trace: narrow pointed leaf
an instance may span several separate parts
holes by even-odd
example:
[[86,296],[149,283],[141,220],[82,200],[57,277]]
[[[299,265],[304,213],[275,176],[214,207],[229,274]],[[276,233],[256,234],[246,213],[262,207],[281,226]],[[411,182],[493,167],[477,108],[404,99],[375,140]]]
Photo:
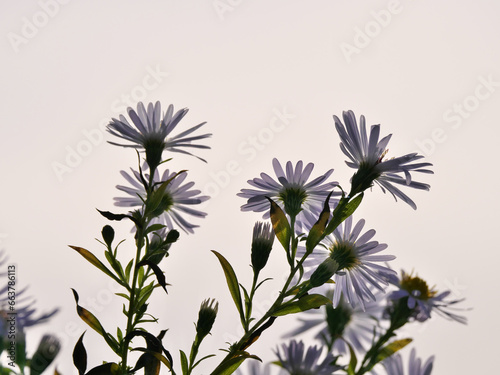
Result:
[[89,311],[78,304],[79,300],[78,293],[73,289],[72,289],[77,306],[77,312],[81,319],[89,325],[93,329],[100,334],[104,338],[106,342],[115,353],[119,353],[119,346],[116,341],[111,338],[106,332],[97,318]]
[[357,364],[357,359],[356,354],[354,350],[351,345],[347,342],[344,342],[348,345],[350,354],[350,361],[347,370],[347,374],[350,375],[355,375],[355,372]]
[[249,353],[245,352],[238,352],[235,356],[221,363],[210,375],[229,375],[235,372],[239,366],[243,363],[244,360],[251,358],[258,360],[261,362],[263,361],[260,358],[254,355],[250,355]]
[[336,207],[333,212],[331,221],[328,224],[324,232],[325,236],[330,234],[346,219],[351,216],[360,204],[365,194],[361,193],[349,201],[348,198],[341,198],[340,202]]
[[394,341],[382,348],[380,350],[376,358],[376,363],[380,362],[398,351],[402,349],[410,343],[412,342],[412,339],[408,338],[404,339],[402,339]]
[[225,274],[226,279],[229,290],[237,309],[241,317],[243,317],[243,312],[241,296],[239,285],[235,272],[230,264],[221,254],[214,250],[212,251],[217,257],[222,267]]
[[78,369],[79,375],[84,375],[86,370],[87,364],[87,353],[85,348],[83,344],[83,338],[85,334],[85,331],[80,337],[76,344],[74,349],[73,352],[73,362],[76,368]]
[[88,261],[107,275],[109,276],[115,280],[121,283],[121,281],[114,275],[112,271],[107,268],[98,258],[89,251],[83,248],[75,246],[69,245],[69,247],[70,247],[76,251],[81,255]]
[[290,248],[290,244],[291,230],[290,225],[283,210],[271,199],[268,197],[266,197],[269,201],[271,205],[270,212],[270,216],[274,231],[276,236],[282,245],[288,253]]
[[122,214],[115,214],[108,211],[102,211],[98,209],[96,210],[103,216],[109,220],[114,221],[120,221],[124,219],[125,218],[131,218],[131,216],[130,215]]
[[187,375],[188,373],[188,362],[187,357],[184,351],[180,350],[180,352],[181,366],[183,375]]
[[315,247],[316,247],[323,237],[324,232],[327,224],[330,217],[330,211],[329,202],[332,192],[331,192],[325,200],[323,209],[319,216],[318,221],[314,224],[309,233],[306,242],[306,252],[311,253]]
[[280,307],[275,311],[273,312],[273,316],[282,316],[301,312],[320,307],[326,304],[331,303],[331,300],[324,296],[319,294],[313,294],[309,295],[306,295],[297,301],[290,303],[285,303],[285,305]]
[[152,269],[156,276],[157,280],[160,285],[165,291],[168,294],[166,287],[168,284],[166,283],[166,279],[164,274],[161,270],[158,265],[154,263],[149,260],[143,260],[137,264],[137,267],[141,267],[145,265],[149,266]]

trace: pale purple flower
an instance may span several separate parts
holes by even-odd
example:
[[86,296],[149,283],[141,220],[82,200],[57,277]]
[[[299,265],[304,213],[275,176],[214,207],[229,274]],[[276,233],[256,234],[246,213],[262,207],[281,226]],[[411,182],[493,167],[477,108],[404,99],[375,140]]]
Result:
[[434,173],[424,167],[433,166],[429,163],[413,163],[424,156],[413,153],[391,159],[383,160],[387,152],[387,146],[392,135],[386,136],[379,141],[380,125],[372,125],[368,136],[364,116],[361,116],[359,129],[353,111],[343,112],[344,125],[338,117],[334,116],[336,129],[341,139],[340,148],[349,159],[346,164],[357,171],[352,180],[353,188],[350,195],[354,195],[370,187],[374,181],[380,186],[383,192],[388,191],[393,195],[395,199],[399,198],[416,210],[416,204],[405,194],[396,185],[429,191],[430,185],[412,180],[411,172]]
[[[170,135],[188,111],[187,107],[174,113],[174,109],[173,105],[169,105],[167,112],[162,115],[160,102],[153,103],[149,103],[146,109],[143,103],[139,102],[137,106],[137,111],[130,107],[126,110],[133,125],[121,114],[118,119],[113,118],[108,127],[108,131],[112,134],[133,143],[131,144],[121,144],[110,142],[112,144],[125,147],[130,147],[147,150],[151,148],[156,149],[160,152],[166,150],[196,156],[185,150],[187,148],[209,149],[209,146],[192,143],[193,142],[210,137],[212,134],[190,135],[204,125],[206,122],[201,123],[175,135]],[[195,156],[201,160],[205,160]]]
[[327,353],[324,359],[319,363],[320,359],[323,349],[324,348],[313,347],[309,347],[306,353],[304,344],[302,341],[298,342],[293,339],[288,345],[284,344],[282,345],[283,353],[282,355],[277,349],[276,354],[282,366],[290,375],[330,375],[342,367],[331,364],[335,359],[332,353]]
[[[325,182],[333,172],[332,168],[324,174],[308,182],[310,176],[314,167],[314,163],[308,163],[305,168],[302,161],[297,162],[294,168],[289,160],[284,171],[278,160],[274,158],[272,163],[278,182],[266,173],[261,173],[260,178],[255,178],[247,182],[256,189],[242,189],[238,196],[248,199],[246,204],[241,207],[241,211],[265,212],[263,218],[269,218],[270,203],[266,197],[273,199],[285,212],[291,216],[302,215],[303,210],[318,213],[320,212],[328,195],[339,184],[336,182]],[[339,192],[334,192],[332,196],[339,195]],[[336,202],[333,198],[330,202]]]
[[[422,360],[416,356],[416,352],[414,348],[413,348],[410,354],[408,369],[408,375],[430,375],[432,371],[433,366],[434,356],[430,356],[425,363],[422,363]],[[398,353],[387,358],[381,363],[384,367],[385,371],[387,375],[405,375],[402,356]],[[370,374],[377,375],[379,373],[372,370]]]
[[[184,216],[188,215],[200,218],[204,218],[207,214],[191,207],[210,199],[208,196],[199,195],[202,191],[194,189],[190,189],[194,186],[194,182],[184,182],[188,174],[182,173],[177,175],[167,169],[160,178],[157,170],[155,171],[153,183],[157,185],[172,178],[174,179],[167,185],[164,198],[168,205],[161,215],[156,218],[153,222],[166,225],[168,229],[175,229],[179,228],[188,233],[194,233],[193,229],[200,226],[191,223],[186,220]],[[146,198],[146,191],[141,179],[139,172],[132,170],[133,177],[124,171],[120,172],[125,179],[129,182],[131,186],[117,185],[118,189],[128,194],[127,197],[115,197],[115,206],[128,207],[143,207],[143,202]]]
[[464,310],[453,307],[458,303],[463,301],[463,299],[446,299],[451,294],[450,290],[439,293],[435,290],[429,287],[424,280],[417,276],[413,276],[402,271],[401,279],[394,275],[387,277],[391,284],[395,285],[398,289],[390,294],[388,298],[392,300],[398,300],[407,298],[407,307],[412,310],[412,316],[418,321],[423,322],[430,318],[433,311],[449,320],[453,320],[465,324],[467,323],[467,318],[457,314],[453,311]]
[[[338,271],[332,276],[335,283],[333,298],[333,307],[338,306],[342,294],[352,306],[361,305],[362,308],[366,308],[366,302],[377,300],[373,292],[373,288],[384,291],[384,286],[388,284],[385,275],[396,273],[386,266],[385,262],[395,259],[393,255],[378,254],[387,248],[387,244],[380,244],[376,241],[371,241],[375,234],[375,230],[371,229],[361,234],[365,223],[364,219],[359,220],[353,227],[353,220],[351,215],[334,230],[333,234],[326,236],[322,243],[325,248],[317,246],[304,262],[304,267],[308,269],[308,275],[323,261],[329,257],[338,263]],[[298,247],[297,257],[301,258],[305,253],[304,247]],[[314,223],[313,219],[308,215],[309,229]]]

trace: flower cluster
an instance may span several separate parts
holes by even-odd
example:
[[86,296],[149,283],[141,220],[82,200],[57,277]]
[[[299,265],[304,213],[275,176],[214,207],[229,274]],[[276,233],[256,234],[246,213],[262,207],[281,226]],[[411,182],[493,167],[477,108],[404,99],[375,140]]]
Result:
[[[248,181],[250,187],[242,189],[237,195],[246,200],[240,210],[261,213],[264,220],[254,223],[249,259],[253,276],[250,283],[246,284],[223,254],[212,250],[222,268],[229,293],[241,324],[241,337],[229,344],[224,357],[210,373],[219,374],[243,373],[241,364],[249,359],[248,373],[271,375],[273,367],[281,375],[325,375],[338,374],[361,375],[383,370],[390,374],[404,375],[403,363],[398,351],[410,343],[411,339],[399,338],[400,329],[407,324],[425,321],[435,313],[464,324],[466,318],[454,312],[455,305],[461,301],[449,299],[450,291],[440,293],[420,278],[404,273],[399,277],[389,264],[396,257],[385,252],[388,246],[375,240],[376,230],[365,228],[365,219],[354,219],[355,213],[365,196],[365,192],[375,184],[412,207],[417,206],[402,188],[429,190],[429,185],[412,179],[416,173],[430,174],[431,163],[421,161],[423,156],[413,153],[386,159],[391,134],[380,138],[380,125],[372,125],[368,133],[364,116],[357,121],[352,111],[343,112],[343,122],[334,115],[335,128],[340,138],[340,149],[348,157],[347,165],[355,170],[348,189],[343,189],[338,182],[330,179],[333,169],[313,177],[314,163],[301,161],[281,163],[276,157],[272,161],[274,176],[264,173]],[[104,339],[106,343],[120,359],[117,363],[109,361],[87,372],[87,357],[82,334],[73,351],[74,362],[80,374],[91,373],[121,374],[134,373],[144,368],[146,374],[158,375],[162,364],[175,375],[174,364],[180,363],[182,375],[191,375],[200,363],[214,356],[209,354],[198,360],[201,343],[212,333],[220,304],[213,298],[204,299],[200,307],[190,351],[167,349],[162,342],[168,328],[153,334],[146,324],[160,322],[148,311],[149,299],[155,289],[167,291],[166,276],[161,264],[179,238],[179,229],[191,235],[198,226],[193,220],[206,217],[199,205],[210,199],[187,180],[187,171],[175,172],[164,167],[172,152],[195,156],[188,150],[210,148],[197,142],[209,138],[211,134],[196,134],[204,122],[173,135],[174,130],[187,113],[187,108],[175,112],[171,104],[163,115],[159,102],[128,109],[128,119],[122,116],[109,122],[108,129],[111,134],[130,143],[109,142],[114,145],[135,148],[140,156],[145,155],[138,168],[121,174],[129,184],[116,186],[125,196],[115,197],[115,205],[130,210],[125,213],[98,212],[111,221],[130,220],[134,226],[135,258],[123,260],[124,252],[117,250],[123,241],[113,245],[115,231],[111,225],[106,225],[101,232],[107,265],[88,250],[75,246],[70,246],[95,267],[119,284],[124,292],[116,294],[126,300],[122,311],[126,320],[125,327],[107,330],[92,313],[79,304],[79,295],[74,289],[78,315]],[[277,347],[275,366],[261,366],[251,347],[281,316],[302,313],[298,326],[284,337],[293,339]],[[256,311],[257,297],[264,283],[278,282],[272,277],[264,277],[271,256],[286,257],[287,273],[267,311]],[[433,357],[423,364],[412,350],[408,375],[429,375],[432,369]],[[307,345],[296,337],[311,329],[315,330],[316,345]],[[132,351],[141,353],[135,364],[130,365]],[[136,347],[139,338],[146,340],[144,347]],[[285,252],[272,251],[273,247],[281,246]],[[174,360],[171,353],[179,353],[180,361]]]

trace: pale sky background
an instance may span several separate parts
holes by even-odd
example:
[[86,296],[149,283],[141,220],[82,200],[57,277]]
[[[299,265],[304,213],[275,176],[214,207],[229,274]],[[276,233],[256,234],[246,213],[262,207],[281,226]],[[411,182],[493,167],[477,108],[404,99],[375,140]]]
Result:
[[[191,126],[206,120],[212,150],[201,153],[209,164],[175,154],[170,169],[189,169],[189,179],[214,197],[204,208],[208,214],[194,236],[183,235],[164,264],[170,295],[158,292],[151,306],[162,323],[151,330],[170,329],[163,342],[179,364],[178,349],[189,350],[200,303],[208,297],[221,301],[215,329],[202,348],[204,355],[226,346],[225,341],[234,339],[238,321],[219,264],[210,250],[218,250],[232,263],[244,285],[251,283],[249,249],[253,224],[261,215],[239,212],[244,201],[235,194],[261,172],[272,173],[271,159],[315,162],[313,177],[335,167],[334,178],[347,188],[352,171],[345,165],[332,117],[350,109],[365,115],[369,124],[381,123],[383,134],[392,133],[389,157],[417,151],[434,164],[435,175],[422,178],[432,186],[430,192],[409,192],[419,206],[417,211],[374,188],[358,212],[377,233],[377,240],[389,244],[388,253],[398,256],[392,266],[416,272],[439,290],[451,289],[455,298],[466,298],[468,327],[436,318],[409,331],[420,357],[436,356],[434,374],[492,373],[497,368],[500,330],[498,314],[498,181],[497,145],[500,134],[498,115],[494,112],[500,105],[500,4],[496,1],[279,1],[210,0],[200,1],[64,1],[0,1],[1,159],[2,183],[0,231],[1,244],[17,267],[19,284],[29,285],[41,311],[57,306],[62,310],[50,323],[27,332],[31,352],[44,332],[55,332],[65,344],[56,364],[62,375],[77,374],[70,358],[75,342],[86,327],[77,316],[70,288],[78,290],[83,305],[94,311],[107,328],[124,324],[120,300],[104,276],[69,248],[69,244],[85,247],[103,258],[103,248],[95,240],[106,221],[94,208],[117,211],[111,198],[120,194],[114,186],[123,183],[119,170],[137,166],[135,152],[106,144],[112,137],[103,131],[104,124],[140,100],[191,108],[180,126]],[[269,361],[282,333],[294,325],[294,316],[280,319],[251,351]],[[85,338],[90,367],[118,358],[103,350],[101,338],[89,329]],[[260,297],[264,307],[285,268],[282,250],[276,244],[267,275],[277,280]],[[118,239],[128,238],[121,251],[132,255],[130,224],[115,224]],[[216,365],[212,359],[202,373]]]

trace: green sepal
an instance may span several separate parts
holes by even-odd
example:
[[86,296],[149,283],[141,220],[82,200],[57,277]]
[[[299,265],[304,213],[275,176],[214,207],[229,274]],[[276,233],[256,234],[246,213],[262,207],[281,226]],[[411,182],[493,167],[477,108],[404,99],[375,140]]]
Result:
[[243,319],[244,315],[242,304],[241,295],[237,278],[235,272],[230,264],[221,254],[214,250],[212,251],[217,257],[223,269],[226,279],[229,290],[236,307],[240,315],[240,318]]
[[281,208],[273,200],[268,197],[266,197],[269,201],[271,206],[270,209],[270,217],[272,224],[274,232],[276,236],[288,254],[290,249],[291,228],[285,214]]
[[330,217],[330,212],[329,201],[332,193],[331,191],[324,203],[323,211],[321,212],[317,221],[313,226],[310,231],[307,237],[306,242],[306,249],[307,253],[311,253],[321,240],[324,236],[323,235],[327,224]]
[[153,224],[147,228],[144,232],[144,235],[146,235],[152,232],[160,230],[163,228],[167,227],[166,226],[162,224]]
[[344,220],[351,216],[360,204],[365,193],[361,193],[351,199],[347,198],[343,196],[334,210],[332,216],[332,218],[328,224],[324,232],[324,236],[331,234]]
[[282,316],[301,312],[309,310],[314,308],[318,308],[326,304],[331,303],[331,300],[324,296],[319,294],[310,294],[302,297],[297,301],[286,303],[277,308],[272,314],[274,316]]

